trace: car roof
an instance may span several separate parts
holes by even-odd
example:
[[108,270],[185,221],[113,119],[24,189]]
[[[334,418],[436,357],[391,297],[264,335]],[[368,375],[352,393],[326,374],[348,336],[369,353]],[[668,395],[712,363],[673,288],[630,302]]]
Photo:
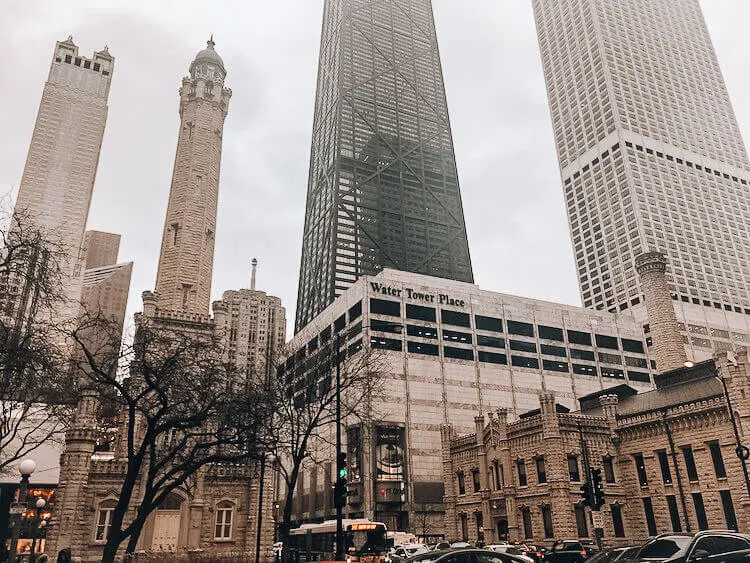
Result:
[[[487,550],[483,549],[471,548],[469,549],[453,549],[432,551],[428,553],[418,555],[408,559],[409,563],[413,562],[417,562],[425,560],[436,559],[448,554],[465,553],[471,553],[487,555]],[[516,560],[520,562],[524,560],[508,554],[498,554],[507,558]]]

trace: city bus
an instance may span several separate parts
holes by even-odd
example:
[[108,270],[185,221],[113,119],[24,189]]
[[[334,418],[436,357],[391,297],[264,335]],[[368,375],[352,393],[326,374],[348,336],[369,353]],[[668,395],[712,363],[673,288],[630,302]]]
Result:
[[[343,526],[345,538],[344,551],[347,563],[390,563],[389,548],[385,524],[362,519],[343,519]],[[288,551],[291,561],[316,561],[333,560],[335,553],[336,525],[335,519],[316,524],[304,524],[290,531],[288,543],[284,547],[284,551]]]

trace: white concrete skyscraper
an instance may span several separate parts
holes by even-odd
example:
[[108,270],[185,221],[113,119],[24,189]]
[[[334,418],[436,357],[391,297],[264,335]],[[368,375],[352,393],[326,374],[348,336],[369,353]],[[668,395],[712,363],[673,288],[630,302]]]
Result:
[[108,99],[114,62],[106,47],[89,58],[80,55],[71,37],[56,44],[48,78],[45,84],[15,207],[25,222],[55,238],[67,252],[69,259],[62,265],[69,302],[65,308],[56,312],[62,317],[69,318],[77,314],[83,274],[80,252],[87,220],[108,111]]
[[[668,258],[667,274],[677,301],[679,320],[698,323],[713,336],[712,326],[732,329],[719,337],[731,345],[735,330],[740,335],[750,330],[750,164],[698,0],[532,0],[583,304],[588,307],[613,311],[633,310],[637,317],[643,314],[643,298],[634,258],[647,251],[663,251]],[[736,336],[735,343],[746,344],[743,336]]]

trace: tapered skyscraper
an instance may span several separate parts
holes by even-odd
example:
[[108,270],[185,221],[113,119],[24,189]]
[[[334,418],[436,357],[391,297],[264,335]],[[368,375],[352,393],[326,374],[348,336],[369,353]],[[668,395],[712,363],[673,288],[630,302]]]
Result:
[[190,66],[190,75],[182,80],[179,109],[181,121],[157,275],[156,289],[159,296],[158,305],[160,309],[208,316],[210,303],[223,130],[231,93],[224,85],[226,74],[222,59],[215,50],[213,40],[209,40],[206,48],[198,53]]
[[114,64],[114,60],[106,47],[89,58],[81,55],[71,36],[67,39],[56,43],[48,78],[44,86],[41,100],[15,207],[23,227],[37,229],[58,242],[65,255],[60,263],[64,293],[67,301],[53,312],[54,321],[71,320],[78,312],[83,272],[81,250],[99,159],[108,111],[108,99]]
[[325,0],[296,320],[296,331],[302,328],[360,276],[377,273],[385,267],[470,282],[473,278],[435,28],[430,0]]
[[[615,311],[642,306],[642,291],[635,267],[635,256],[654,249],[667,254],[667,274],[680,305],[721,310],[721,314],[696,311],[696,318],[743,329],[750,306],[750,164],[698,0],[533,0],[534,11],[583,303],[588,307]],[[728,314],[742,314],[728,322]]]

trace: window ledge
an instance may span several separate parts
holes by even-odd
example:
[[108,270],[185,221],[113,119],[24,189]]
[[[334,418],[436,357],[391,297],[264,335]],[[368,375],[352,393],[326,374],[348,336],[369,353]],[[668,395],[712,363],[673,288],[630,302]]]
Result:
[[225,544],[232,543],[236,543],[236,539],[232,538],[215,538],[211,541],[214,543],[220,543]]

